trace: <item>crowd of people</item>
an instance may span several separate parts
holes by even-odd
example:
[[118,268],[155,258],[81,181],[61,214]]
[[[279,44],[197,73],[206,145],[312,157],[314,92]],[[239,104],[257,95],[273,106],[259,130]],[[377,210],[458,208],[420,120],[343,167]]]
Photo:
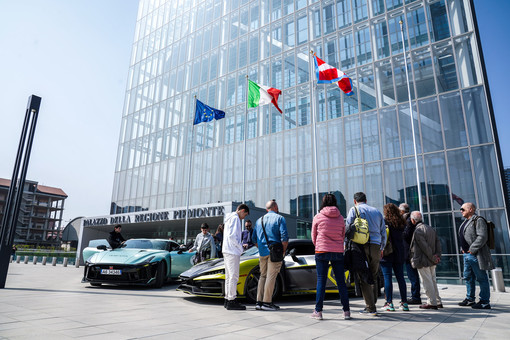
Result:
[[[348,269],[359,284],[366,307],[358,313],[369,316],[379,316],[376,305],[379,291],[378,283],[379,269],[383,273],[385,300],[381,310],[391,312],[397,310],[410,311],[409,305],[417,305],[424,310],[436,310],[443,307],[436,280],[436,268],[441,260],[441,245],[435,229],[423,222],[421,211],[410,211],[409,204],[403,203],[398,206],[392,203],[384,205],[382,214],[378,209],[367,204],[367,196],[362,192],[357,192],[353,198],[353,205],[344,221],[338,207],[336,197],[332,194],[324,194],[319,212],[313,219],[311,234],[314,246],[317,278],[316,289],[316,304],[310,318],[322,320],[325,294],[329,268],[331,267],[336,279],[344,319],[352,319],[344,273]],[[246,306],[237,301],[237,287],[239,276],[240,257],[245,250],[254,246],[258,248],[260,273],[257,290],[256,310],[276,311],[281,308],[272,302],[276,279],[281,268],[288,244],[288,235],[285,217],[279,214],[278,205],[274,199],[266,203],[266,213],[253,224],[246,218],[250,213],[248,205],[240,204],[235,211],[225,216],[224,223],[219,225],[213,236],[206,222],[201,225],[201,230],[189,251],[196,251],[195,264],[210,258],[223,257],[225,265],[225,294],[224,307],[229,310],[245,310]],[[494,268],[488,244],[488,232],[486,220],[477,215],[475,204],[467,202],[460,209],[464,220],[459,229],[458,235],[464,262],[464,278],[467,292],[464,300],[458,303],[459,306],[469,306],[475,309],[490,309],[490,289],[487,271]],[[119,247],[124,241],[120,233],[121,226],[117,225],[110,235],[109,241],[113,248]],[[394,304],[393,276],[398,286],[400,301]],[[475,282],[480,284],[479,302],[475,298]],[[408,298],[404,269],[410,282],[410,297]],[[425,291],[426,303],[421,300],[421,288]],[[244,220],[244,231],[240,223]]]

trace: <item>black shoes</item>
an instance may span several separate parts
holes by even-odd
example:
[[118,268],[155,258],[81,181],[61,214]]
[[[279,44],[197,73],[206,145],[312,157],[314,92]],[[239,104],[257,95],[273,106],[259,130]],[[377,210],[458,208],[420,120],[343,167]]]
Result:
[[421,305],[422,303],[421,299],[416,299],[412,298],[407,300],[408,305]]
[[261,307],[261,310],[268,311],[277,311],[281,308],[279,306],[275,305],[272,303],[263,303]]
[[480,301],[477,303],[475,303],[471,305],[471,308],[476,309],[491,309],[491,307],[489,303],[483,303]]
[[245,306],[240,303],[235,299],[233,300],[226,300],[225,307],[228,310],[246,310],[246,306]]
[[464,299],[462,302],[458,303],[459,306],[471,306],[475,305],[475,301],[473,300]]
[[258,310],[262,310],[262,306],[263,304],[261,301],[257,301],[256,304],[255,309]]

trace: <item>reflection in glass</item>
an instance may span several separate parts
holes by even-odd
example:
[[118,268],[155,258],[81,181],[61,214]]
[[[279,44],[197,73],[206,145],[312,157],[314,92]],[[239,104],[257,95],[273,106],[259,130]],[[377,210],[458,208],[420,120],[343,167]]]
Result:
[[434,77],[432,64],[432,60],[430,54],[430,48],[426,48],[418,51],[412,51],[413,68],[414,72],[414,82],[417,92],[418,99],[419,98],[425,97],[436,93]]
[[380,109],[381,138],[382,154],[384,159],[400,157],[400,142],[398,126],[398,122],[395,107]]
[[425,160],[428,197],[429,207],[430,211],[440,211],[451,210],[451,193],[448,186],[447,174],[444,153],[436,153],[434,154],[428,154],[424,156]]
[[450,37],[448,21],[447,15],[446,11],[445,0],[442,0],[429,5],[429,15],[431,23],[428,24],[431,26],[432,40],[437,41]]
[[401,164],[401,160],[397,158],[397,160],[384,161],[384,182],[385,204],[389,203],[393,203],[397,205],[403,202],[404,198],[403,185],[403,181]]
[[428,152],[437,151],[443,149],[443,140],[441,124],[437,100],[436,96],[419,101],[420,123],[423,141],[424,152]]
[[[425,16],[425,12],[423,7],[420,7],[407,13],[407,22],[409,35],[410,47],[412,49],[428,44],[428,40],[427,27]],[[407,45],[406,48],[410,48]]]
[[467,140],[460,96],[460,92],[449,93],[451,94],[440,95],[440,103],[442,115],[444,132],[447,148],[452,148],[464,146],[467,146]]
[[385,61],[375,62],[375,70],[376,74],[375,79],[377,86],[376,86],[378,93],[377,98],[379,107],[382,107],[396,104],[395,99],[395,93],[393,83],[393,71],[391,63],[391,60],[383,60]]
[[473,166],[475,174],[476,184],[478,195],[478,208],[491,208],[502,207],[504,206],[503,201],[501,179],[497,165],[497,163],[494,145],[488,145],[486,146],[472,148]]
[[374,82],[374,78],[372,66],[366,66],[358,69],[359,71],[359,88],[358,88],[360,99],[361,107],[361,111],[365,111],[377,108],[376,107],[376,94]]
[[476,47],[471,47],[476,45],[473,34],[455,38],[454,41],[455,52],[457,61],[458,72],[462,87],[467,87],[480,84],[482,79],[481,68],[478,53]]
[[463,203],[468,202],[475,202],[475,195],[469,153],[469,149],[459,149],[461,150],[448,151],[447,155],[448,159],[448,167],[450,176],[452,201],[454,210],[460,209]]
[[[412,131],[411,121],[411,117],[408,103],[398,105],[399,128],[400,127],[401,144],[403,156],[414,155],[414,149]],[[420,134],[418,122],[417,117],[418,115],[416,107],[416,102],[413,102],[413,120],[416,144],[416,149],[417,153],[422,153],[420,138]]]
[[353,116],[344,118],[345,130],[345,146],[346,160],[346,164],[356,164],[362,162],[361,137],[360,124],[359,120],[359,116]]
[[364,165],[365,175],[365,187],[364,191],[367,196],[367,200],[370,200],[370,205],[382,210],[384,203],[383,185],[381,169],[381,162],[376,162]]
[[352,21],[351,16],[351,1],[349,0],[337,0],[337,14],[338,28],[342,28],[350,25]]
[[[400,198],[402,200],[406,200],[410,207],[411,211],[416,210],[420,210],[418,196],[417,184],[416,167],[416,163],[414,157],[408,157],[403,159],[404,173],[405,190],[402,190]],[[420,187],[422,198],[422,207],[423,211],[428,211],[428,202],[426,192],[424,177],[424,171],[422,157],[418,156],[419,177]]]
[[379,135],[378,122],[377,115],[377,111],[373,111],[361,115],[362,128],[363,138],[363,146],[364,162],[369,162],[373,161],[380,160]]
[[328,122],[328,141],[329,139],[328,147],[328,151],[330,168],[338,167],[344,165],[344,158],[345,154],[342,152],[338,152],[338,150],[344,150],[343,131],[343,119],[333,119]]
[[444,92],[457,89],[458,87],[458,82],[456,69],[455,62],[453,55],[453,50],[452,46],[451,41],[447,41],[433,46],[434,64],[435,69],[436,73],[436,77],[438,86],[438,92]]
[[493,142],[488,109],[486,103],[485,91],[482,86],[463,90],[463,95],[464,107],[471,145]]

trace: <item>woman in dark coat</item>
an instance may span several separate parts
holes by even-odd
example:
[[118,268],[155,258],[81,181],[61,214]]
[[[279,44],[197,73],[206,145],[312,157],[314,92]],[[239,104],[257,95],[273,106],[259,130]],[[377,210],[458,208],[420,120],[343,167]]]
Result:
[[383,273],[386,299],[386,302],[383,309],[389,311],[396,311],[392,301],[393,295],[392,271],[394,273],[398,283],[401,298],[400,305],[403,311],[410,311],[407,302],[407,289],[404,277],[404,269],[405,257],[403,236],[403,232],[407,223],[402,217],[398,208],[395,204],[390,203],[385,205],[383,211],[387,227],[389,230],[388,242],[391,242],[392,252],[384,256],[381,260],[380,265]]

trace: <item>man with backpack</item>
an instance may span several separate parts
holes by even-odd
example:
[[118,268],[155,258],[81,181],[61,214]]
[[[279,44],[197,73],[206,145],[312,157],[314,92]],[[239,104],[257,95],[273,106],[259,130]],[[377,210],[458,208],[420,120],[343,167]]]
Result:
[[[474,309],[491,309],[490,302],[490,287],[487,273],[486,271],[494,268],[492,259],[488,243],[489,231],[487,222],[483,217],[476,215],[476,207],[473,203],[467,202],[462,205],[460,210],[465,220],[461,225],[459,229],[459,241],[463,255],[464,265],[464,270],[463,274],[467,290],[467,296],[458,306],[470,306]],[[480,286],[480,297],[479,302],[475,303],[475,281],[478,281]]]
[[[367,201],[366,196],[363,192],[358,192],[354,194],[354,207],[351,208],[346,219],[346,224],[350,230],[353,224],[357,218],[364,219],[368,225],[369,236],[367,241],[362,246],[366,255],[371,276],[369,281],[360,276],[360,284],[364,300],[367,307],[359,313],[361,314],[377,316],[376,303],[379,289],[378,286],[378,276],[380,259],[382,258],[382,253],[386,244],[386,228],[383,216],[377,209],[366,204]],[[356,238],[352,240],[356,243]]]

